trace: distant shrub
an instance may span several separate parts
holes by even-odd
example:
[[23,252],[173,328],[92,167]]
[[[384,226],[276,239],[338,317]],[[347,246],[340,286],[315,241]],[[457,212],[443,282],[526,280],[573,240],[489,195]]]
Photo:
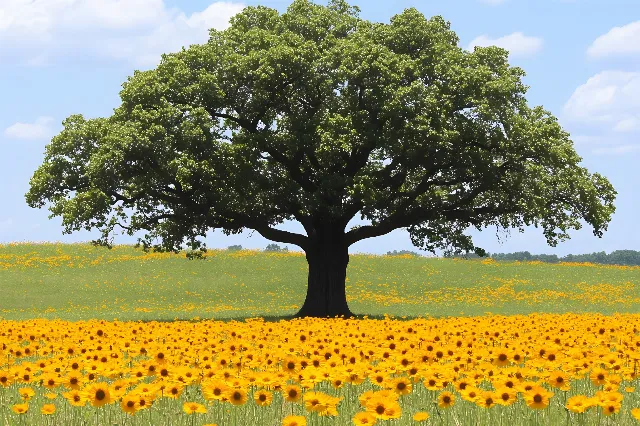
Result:
[[230,245],[232,246],[228,246],[227,250],[232,251],[238,251],[242,250],[242,246],[240,245]]
[[189,250],[185,252],[186,257],[190,260],[199,259],[205,259],[204,253],[205,255],[206,251],[207,250],[201,249],[197,250]]
[[413,251],[403,250],[399,251],[393,250],[395,251],[390,251],[385,255],[390,256],[409,255],[419,257],[421,257],[421,255]]
[[276,244],[268,244],[264,251],[267,252],[288,252],[288,248],[286,247],[281,247]]

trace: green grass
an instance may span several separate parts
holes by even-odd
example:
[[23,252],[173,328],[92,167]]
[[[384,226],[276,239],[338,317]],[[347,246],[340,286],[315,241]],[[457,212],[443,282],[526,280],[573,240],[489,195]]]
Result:
[[[72,320],[105,319],[159,321],[206,319],[226,320],[259,317],[276,320],[289,318],[303,302],[306,290],[307,264],[303,254],[273,254],[245,251],[240,252],[212,251],[206,260],[187,260],[183,254],[147,254],[130,246],[117,246],[112,250],[84,244],[0,244],[0,320],[25,320],[37,318]],[[348,272],[347,295],[352,311],[362,316],[451,317],[493,314],[562,313],[640,313],[640,295],[635,283],[640,283],[640,268],[590,265],[563,265],[489,262],[485,261],[376,256],[351,254]],[[57,397],[58,413],[49,417],[40,414],[39,409],[46,402],[44,389],[38,385],[29,413],[21,417],[11,412],[11,406],[21,400],[17,390],[25,384],[14,382],[9,388],[0,387],[0,425],[42,424],[201,425],[215,420],[220,425],[235,424],[280,425],[283,416],[290,413],[305,414],[303,406],[284,403],[277,393],[270,408],[257,409],[252,402],[238,409],[219,403],[210,406],[208,414],[189,417],[181,411],[184,401],[204,402],[198,386],[189,386],[178,401],[161,399],[152,408],[129,418],[116,403],[99,410],[92,407],[74,408]],[[570,393],[558,391],[550,406],[541,412],[528,409],[522,399],[512,406],[485,410],[459,398],[452,410],[440,410],[434,402],[438,392],[427,391],[420,383],[402,400],[403,414],[401,419],[393,422],[381,421],[378,425],[414,426],[411,413],[424,410],[432,415],[427,425],[475,424],[480,425],[539,425],[544,424],[635,425],[629,409],[640,406],[637,392],[625,392],[623,409],[613,418],[605,418],[594,408],[586,414],[569,414],[564,407],[566,397],[576,394],[593,395],[597,389],[587,378],[573,381]],[[319,419],[316,414],[306,414],[309,426],[354,424],[351,419],[356,412],[362,411],[356,396],[374,387],[367,380],[360,386],[347,385],[337,392],[325,382],[314,389],[345,397],[339,408],[339,418]],[[567,328],[577,327],[575,345],[584,345],[594,359],[600,347],[606,352],[616,349],[617,333],[585,342],[584,325],[568,323]],[[616,317],[599,317],[604,330],[625,330],[630,337],[633,318],[627,317],[620,326]],[[132,323],[114,325],[106,334],[119,340],[131,339],[126,327],[139,327]],[[521,341],[527,344],[526,336],[542,340],[547,333],[524,327]],[[212,341],[225,341],[229,334],[222,327],[214,327]],[[482,323],[474,320],[467,327],[480,327],[477,335],[482,336]],[[200,323],[188,324],[178,323],[182,333],[191,326],[197,328]],[[514,337],[507,330],[499,329],[505,342]],[[622,384],[639,388],[640,381],[636,378]],[[30,343],[10,339],[14,347]],[[423,325],[420,336],[428,337],[427,326]],[[158,346],[161,336],[150,334]],[[238,323],[227,323],[235,333]],[[561,339],[571,342],[571,331]],[[14,324],[4,323],[6,329],[16,329]],[[490,389],[486,380],[479,387]],[[442,323],[458,321],[450,317]],[[197,342],[198,332],[190,335]],[[89,350],[100,352],[87,343]]]
[[[210,251],[207,260],[187,260],[183,253],[163,258],[152,258],[131,246],[117,246],[112,250],[87,244],[18,244],[0,246],[0,289],[2,296],[0,319],[58,318],[68,320],[90,319],[121,320],[164,320],[205,318],[224,319],[254,317],[286,318],[296,312],[306,295],[307,265],[304,256],[270,254],[257,252]],[[374,316],[390,315],[395,317],[482,315],[488,312],[507,315],[537,312],[556,313],[573,312],[577,313],[598,312],[605,314],[640,312],[640,268],[633,268],[507,263],[484,264],[479,260],[461,260],[426,258],[405,258],[352,254],[347,273],[347,295],[351,309],[356,314]]]

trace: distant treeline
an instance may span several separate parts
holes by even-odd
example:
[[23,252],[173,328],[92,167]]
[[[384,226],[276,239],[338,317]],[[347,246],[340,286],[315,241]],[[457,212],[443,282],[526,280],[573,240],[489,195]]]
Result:
[[[556,255],[542,254],[532,254],[528,251],[509,253],[488,253],[488,256],[496,260],[515,261],[539,261],[551,263],[566,262],[586,262],[604,264],[619,265],[640,266],[640,251],[630,250],[616,250],[608,254],[604,251],[587,254],[570,254],[560,257]],[[469,255],[469,257],[479,257],[476,255]]]
[[[588,254],[570,254],[560,257],[553,254],[532,254],[527,251],[508,253],[487,253],[487,257],[502,261],[538,261],[551,263],[566,262],[585,262],[603,264],[619,265],[640,266],[640,251],[630,250],[616,250],[608,254],[605,252],[596,252]],[[416,256],[421,256],[418,253],[406,250],[398,251],[388,251],[386,255],[397,255],[408,254]],[[468,258],[481,258],[476,253],[470,253],[465,255],[445,256],[445,257]]]
[[[585,262],[603,264],[619,265],[640,266],[640,251],[630,250],[617,250],[607,254],[604,252],[596,252],[588,254],[580,254],[576,255],[570,254],[560,257],[553,254],[532,254],[527,251],[508,253],[487,253],[487,257],[502,261],[538,261],[550,263],[567,262]],[[395,250],[386,252],[386,256],[403,255],[409,255],[419,257],[424,256],[414,251],[404,250],[397,251]],[[289,250],[285,247],[280,247],[276,244],[269,244],[264,251],[269,252],[286,252]],[[470,253],[465,255],[445,256],[446,257],[464,258],[468,259],[481,258],[476,253]],[[242,250],[242,246],[238,245],[228,246],[228,250],[233,251]]]

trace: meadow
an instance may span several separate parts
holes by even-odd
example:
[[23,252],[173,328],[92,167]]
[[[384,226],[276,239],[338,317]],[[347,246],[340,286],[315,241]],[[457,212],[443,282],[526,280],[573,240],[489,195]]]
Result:
[[640,357],[640,268],[583,264],[546,264],[351,254],[346,295],[357,319],[290,319],[305,297],[307,265],[302,253],[210,250],[204,260],[188,260],[183,253],[145,253],[130,246],[116,246],[111,250],[86,244],[9,244],[0,247],[0,424],[7,425],[345,425],[632,425],[640,418],[640,386],[638,364]]
[[[15,320],[38,318],[77,320],[91,319],[120,320],[159,320],[226,319],[256,317],[285,318],[295,313],[305,299],[308,267],[303,252],[271,253],[247,250],[238,251],[208,250],[206,259],[187,260],[184,253],[146,253],[131,246],[116,246],[111,250],[86,244],[0,244],[0,281],[2,296],[0,319]],[[354,314],[374,316],[475,316],[489,313],[506,315],[536,313],[640,313],[640,267],[614,266],[590,264],[551,264],[449,259],[351,254],[347,275],[347,298]]]

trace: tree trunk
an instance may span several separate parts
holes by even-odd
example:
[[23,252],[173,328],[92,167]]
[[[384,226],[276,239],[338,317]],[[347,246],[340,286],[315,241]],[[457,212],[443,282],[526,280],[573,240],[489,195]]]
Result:
[[347,304],[345,283],[347,266],[349,261],[348,246],[343,242],[344,232],[336,238],[324,238],[314,239],[312,246],[306,252],[306,257],[309,266],[307,295],[303,305],[295,317],[331,317],[340,316],[349,317],[353,316]]

